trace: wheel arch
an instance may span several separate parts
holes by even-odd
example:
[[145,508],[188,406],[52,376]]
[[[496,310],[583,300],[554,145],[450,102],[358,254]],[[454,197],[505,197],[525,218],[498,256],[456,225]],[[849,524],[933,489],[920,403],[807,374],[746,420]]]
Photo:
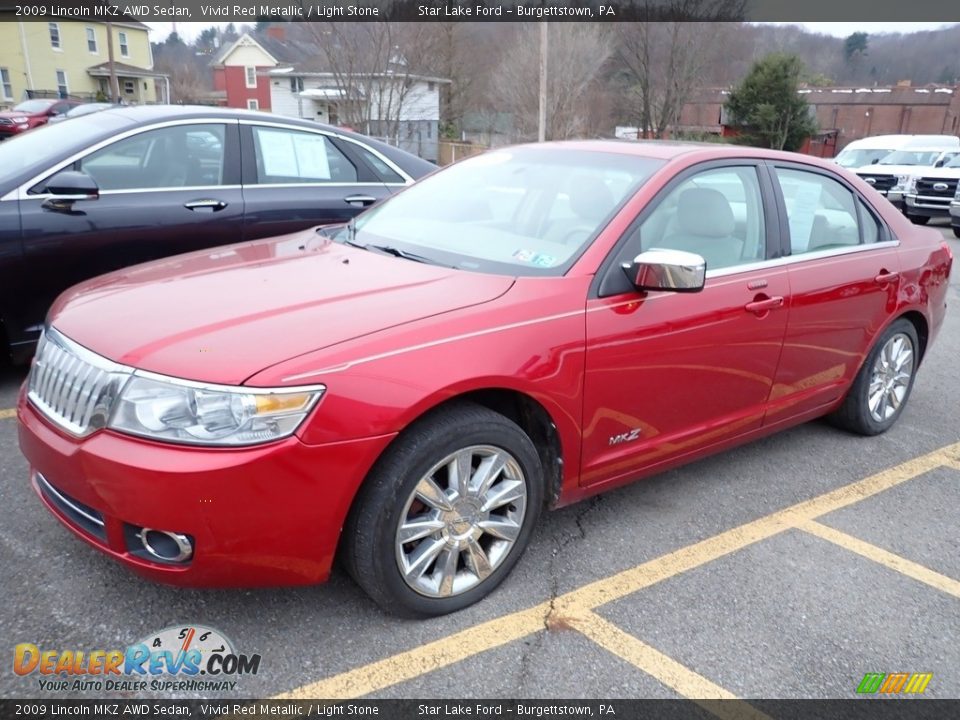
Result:
[[910,310],[896,318],[899,319],[906,319],[913,325],[916,331],[920,347],[919,349],[918,367],[924,358],[929,340],[929,327],[927,319],[922,313],[916,310]]
[[370,478],[382,458],[405,437],[409,429],[447,408],[463,403],[472,403],[489,409],[507,418],[519,426],[534,444],[544,472],[544,498],[546,506],[551,507],[557,504],[563,487],[564,471],[564,450],[559,430],[552,416],[542,403],[530,395],[516,389],[501,387],[483,387],[464,391],[447,397],[419,411],[381,452],[368,471],[362,482],[358,485],[348,507],[337,543],[337,557],[342,556],[344,547],[343,536],[357,507]]

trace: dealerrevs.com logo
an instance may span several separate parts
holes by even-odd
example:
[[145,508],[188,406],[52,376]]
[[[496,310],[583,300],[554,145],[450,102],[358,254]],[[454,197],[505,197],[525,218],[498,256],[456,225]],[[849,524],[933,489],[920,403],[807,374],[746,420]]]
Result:
[[39,690],[57,692],[93,691],[101,692],[182,691],[235,691],[239,676],[258,674],[261,658],[259,654],[248,655],[237,653],[231,641],[215,629],[198,625],[169,627],[121,650],[63,650],[42,648],[32,643],[19,643],[14,649],[13,671],[20,676],[38,675]]

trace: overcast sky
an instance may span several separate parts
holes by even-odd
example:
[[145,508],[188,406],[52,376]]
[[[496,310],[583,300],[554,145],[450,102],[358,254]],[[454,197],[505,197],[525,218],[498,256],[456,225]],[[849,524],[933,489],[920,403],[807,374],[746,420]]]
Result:
[[[950,25],[950,23],[928,22],[807,22],[795,24],[804,26],[811,31],[841,37],[845,37],[855,32],[861,31],[869,33],[898,32],[911,32],[934,29]],[[212,25],[224,26],[228,23],[177,22],[177,31],[184,39],[191,41],[204,29]],[[163,41],[172,30],[172,23],[162,22],[150,22],[146,23],[155,31],[150,34],[153,42]]]

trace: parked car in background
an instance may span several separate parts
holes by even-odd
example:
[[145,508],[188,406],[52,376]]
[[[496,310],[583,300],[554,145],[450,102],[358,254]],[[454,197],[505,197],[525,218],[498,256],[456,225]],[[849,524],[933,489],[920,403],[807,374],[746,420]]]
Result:
[[14,106],[10,111],[0,112],[0,140],[4,140],[34,128],[47,124],[50,120],[61,116],[80,104],[79,101],[50,99],[31,99]]
[[84,103],[76,106],[63,114],[56,115],[50,118],[49,123],[54,124],[61,122],[65,120],[90,114],[113,108],[119,108],[119,105],[112,103]]
[[948,135],[911,135],[896,134],[872,136],[853,141],[846,145],[833,161],[842,167],[853,170],[875,164],[893,151],[913,146],[921,146],[932,145],[948,147],[960,147],[960,137]]
[[960,203],[960,155],[952,159],[941,167],[925,169],[910,178],[905,198],[907,215],[915,224],[926,224],[931,218],[942,217],[951,217],[951,222],[955,236],[960,237],[960,214],[957,207]]
[[384,608],[407,616],[439,615],[468,606],[489,594],[517,563],[543,507],[558,507],[826,414],[852,432],[874,436],[893,426],[907,403],[921,362],[943,325],[953,255],[937,231],[916,227],[851,173],[809,156],[740,147],[600,141],[541,144],[493,151],[449,166],[339,228],[312,230],[157,261],[88,281],[59,297],[18,405],[20,446],[29,463],[30,482],[49,511],[81,539],[147,578],[184,586],[244,586],[312,583],[326,580],[338,552],[354,579]]
[[945,146],[941,144],[905,148],[891,152],[876,163],[856,170],[857,174],[901,211],[905,212],[905,202],[904,198],[911,177],[918,173],[920,168],[938,168],[960,154],[960,146],[955,145]]
[[314,123],[240,110],[170,106],[143,106],[106,110],[47,127],[0,144],[0,329],[16,360],[28,357],[40,333],[48,306],[60,292],[77,282],[118,268],[179,253],[294,231],[322,224],[341,223],[436,168],[429,162],[361,135]]

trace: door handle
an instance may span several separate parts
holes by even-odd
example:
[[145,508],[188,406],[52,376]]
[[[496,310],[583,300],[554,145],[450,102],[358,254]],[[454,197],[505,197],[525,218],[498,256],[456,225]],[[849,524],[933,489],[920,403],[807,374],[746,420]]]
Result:
[[899,276],[899,272],[890,272],[885,270],[886,269],[880,271],[880,273],[875,276],[875,282],[879,284],[886,284],[896,280]]
[[760,315],[772,310],[782,306],[784,302],[783,296],[767,297],[760,296],[760,299],[756,299],[752,302],[745,305],[745,310]]
[[365,207],[377,202],[377,198],[371,196],[358,194],[356,195],[351,195],[344,198],[345,202],[352,205],[357,205]]
[[228,203],[220,200],[212,199],[201,199],[199,200],[195,200],[184,203],[184,207],[190,210],[211,210],[216,212],[227,207]]

